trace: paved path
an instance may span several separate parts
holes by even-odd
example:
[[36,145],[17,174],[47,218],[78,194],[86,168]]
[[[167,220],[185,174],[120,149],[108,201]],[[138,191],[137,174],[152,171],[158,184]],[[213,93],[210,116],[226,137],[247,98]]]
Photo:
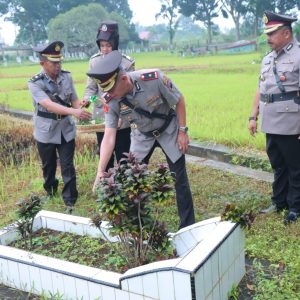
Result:
[[223,171],[232,173],[239,176],[243,176],[251,178],[258,180],[269,182],[273,182],[273,174],[268,172],[257,170],[251,169],[246,167],[240,166],[218,161],[205,158],[188,155],[186,155],[186,160],[191,163],[210,167],[216,169],[222,170]]

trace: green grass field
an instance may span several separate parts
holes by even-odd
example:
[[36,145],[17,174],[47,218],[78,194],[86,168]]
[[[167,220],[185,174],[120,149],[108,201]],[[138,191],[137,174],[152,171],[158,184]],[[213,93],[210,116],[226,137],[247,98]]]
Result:
[[[130,55],[136,59],[136,69],[157,67],[163,69],[180,89],[186,98],[187,110],[187,124],[190,129],[190,135],[192,139],[200,141],[212,141],[234,147],[243,147],[253,149],[264,149],[265,138],[263,134],[258,134],[256,138],[250,137],[247,129],[248,117],[251,112],[254,93],[256,89],[260,64],[260,54],[256,53],[236,55],[204,56],[194,57],[182,57],[165,52],[151,52],[147,53],[134,53]],[[11,108],[33,111],[31,96],[27,88],[27,80],[40,71],[40,66],[36,65],[1,67],[0,74],[0,103],[7,105]],[[65,62],[63,68],[72,72],[76,89],[81,99],[85,86],[88,61],[79,62]]]
[[[284,227],[283,220],[285,212],[279,214],[271,213],[258,215],[250,230],[245,230],[246,241],[245,248],[246,256],[252,263],[247,269],[244,279],[238,287],[232,287],[231,296],[228,300],[299,300],[300,290],[300,258],[299,253],[300,221]],[[0,228],[16,220],[16,201],[26,198],[32,193],[44,197],[42,172],[36,146],[33,141],[32,132],[32,122],[18,119],[2,114],[0,120]],[[219,215],[223,212],[225,203],[230,202],[235,204],[239,207],[256,213],[269,205],[271,197],[271,184],[269,183],[237,175],[188,162],[187,167],[195,207],[196,221],[204,220]],[[95,176],[98,157],[94,152],[96,140],[94,134],[88,135],[79,134],[76,143],[75,162],[79,195],[75,208],[74,215],[90,217],[93,210],[97,209],[96,196],[92,194],[92,187]],[[175,198],[162,211],[160,215],[160,221],[166,222],[168,230],[173,232],[177,230],[178,222],[178,217]],[[51,211],[64,212],[65,208],[61,195],[62,185],[59,167],[57,174],[60,182],[58,195],[46,202],[43,208]],[[155,164],[165,162],[160,150],[156,150],[149,164]],[[50,298],[54,300],[62,298]]]

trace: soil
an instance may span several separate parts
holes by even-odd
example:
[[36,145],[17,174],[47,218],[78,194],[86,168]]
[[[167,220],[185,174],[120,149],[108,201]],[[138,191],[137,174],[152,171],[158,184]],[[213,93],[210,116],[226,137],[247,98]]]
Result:
[[[85,236],[79,236],[75,234],[62,232],[46,229],[41,229],[33,233],[33,242],[32,249],[29,250],[28,244],[22,239],[12,242],[10,246],[39,254],[69,261],[92,267],[104,269],[110,271],[123,273],[128,269],[125,265],[125,261],[121,260],[119,255],[115,253],[123,253],[123,251],[120,246],[119,248],[117,243],[111,244],[101,239],[98,239]],[[116,261],[109,262],[107,258],[114,256],[114,253],[116,257]]]

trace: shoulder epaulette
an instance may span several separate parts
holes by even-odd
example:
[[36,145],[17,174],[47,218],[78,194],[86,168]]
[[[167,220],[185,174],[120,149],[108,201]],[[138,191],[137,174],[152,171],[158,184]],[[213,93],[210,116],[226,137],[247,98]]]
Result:
[[70,71],[65,70],[61,70],[62,73],[70,73]]
[[44,78],[44,74],[42,73],[40,73],[35,75],[28,81],[35,82],[36,82],[36,81]]
[[151,71],[153,72],[149,72],[141,74],[140,77],[141,80],[146,81],[158,79],[158,72],[156,71]]
[[122,54],[122,57],[126,58],[128,61],[132,62],[136,61],[134,59],[124,54]]
[[268,56],[273,50],[271,50],[265,54],[264,57]]
[[94,59],[93,58],[101,56],[101,52],[100,54],[99,52],[95,54],[90,57],[90,59]]

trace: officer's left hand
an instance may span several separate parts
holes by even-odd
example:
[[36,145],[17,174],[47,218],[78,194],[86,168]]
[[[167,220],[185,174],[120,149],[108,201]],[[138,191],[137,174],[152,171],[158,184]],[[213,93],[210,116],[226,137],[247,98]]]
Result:
[[73,115],[80,120],[87,120],[91,119],[92,115],[91,113],[80,108],[73,108],[72,111],[73,112],[72,115]]
[[80,107],[83,108],[84,107],[88,107],[90,104],[90,102],[86,100],[81,100],[79,103]]
[[187,133],[182,131],[179,131],[177,139],[177,143],[179,147],[179,150],[184,154],[186,153],[188,148],[189,142],[189,138]]

